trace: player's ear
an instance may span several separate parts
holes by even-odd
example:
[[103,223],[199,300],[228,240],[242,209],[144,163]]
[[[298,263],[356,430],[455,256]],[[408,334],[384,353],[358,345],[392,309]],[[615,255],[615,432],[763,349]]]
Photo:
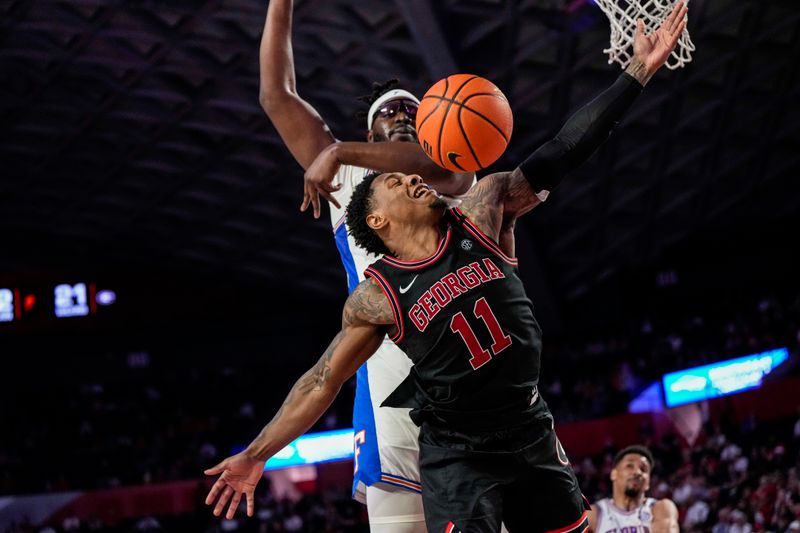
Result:
[[615,466],[611,471],[610,474],[610,478],[612,482],[616,480],[618,476],[617,475],[617,470]]
[[367,137],[367,142],[373,142],[374,138],[374,136],[372,131],[371,129],[367,131],[366,139]]
[[380,230],[388,224],[388,219],[380,210],[375,210],[367,215],[366,220],[369,227],[374,230]]

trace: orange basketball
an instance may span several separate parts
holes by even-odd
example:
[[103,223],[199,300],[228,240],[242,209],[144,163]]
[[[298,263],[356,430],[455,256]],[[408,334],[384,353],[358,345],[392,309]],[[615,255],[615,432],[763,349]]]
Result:
[[476,75],[456,74],[439,81],[430,88],[422,99],[417,113],[416,124],[419,142],[429,157],[440,166],[455,172],[471,172],[487,167],[498,159],[505,150],[512,134],[513,118],[509,104],[504,94],[490,81]]

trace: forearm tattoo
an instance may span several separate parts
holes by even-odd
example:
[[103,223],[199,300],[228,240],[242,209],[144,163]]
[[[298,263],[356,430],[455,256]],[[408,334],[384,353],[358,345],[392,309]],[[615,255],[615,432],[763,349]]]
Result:
[[625,72],[635,78],[643,86],[647,83],[652,75],[648,70],[645,64],[638,60],[639,59],[634,58],[626,69]]
[[363,326],[386,326],[394,324],[394,318],[388,301],[375,281],[369,278],[357,287],[348,299],[344,307],[342,331],[337,334],[314,366],[303,375],[294,385],[272,420],[265,426],[249,448],[252,455],[260,459],[267,459],[278,450],[271,449],[270,430],[274,426],[283,422],[287,410],[304,400],[309,394],[325,390],[327,386],[332,392],[335,384],[330,384],[333,374],[332,361],[334,353],[344,339],[348,328]]

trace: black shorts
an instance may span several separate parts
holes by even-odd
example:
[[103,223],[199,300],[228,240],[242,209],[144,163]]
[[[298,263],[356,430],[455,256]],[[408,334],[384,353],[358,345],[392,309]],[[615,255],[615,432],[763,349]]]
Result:
[[568,459],[552,427],[552,417],[546,416],[522,427],[482,434],[465,433],[423,425],[420,434],[420,464],[426,522],[429,533],[498,533],[502,521],[510,533],[585,533],[588,529],[588,501],[583,497]]

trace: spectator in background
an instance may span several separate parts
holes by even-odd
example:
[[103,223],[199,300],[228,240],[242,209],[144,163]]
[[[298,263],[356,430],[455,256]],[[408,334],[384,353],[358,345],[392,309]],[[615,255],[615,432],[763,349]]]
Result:
[[592,505],[589,514],[589,530],[598,533],[678,533],[678,509],[670,499],[655,500],[646,496],[650,486],[650,475],[654,462],[652,454],[646,447],[635,445],[621,450],[614,458],[610,478],[612,482],[612,497],[599,500]]
[[712,528],[711,533],[730,533],[731,521],[731,508],[726,506],[719,510],[718,515],[717,522]]
[[728,533],[752,533],[753,529],[750,523],[748,523],[746,514],[738,509],[731,512],[731,518],[732,524],[729,529]]

